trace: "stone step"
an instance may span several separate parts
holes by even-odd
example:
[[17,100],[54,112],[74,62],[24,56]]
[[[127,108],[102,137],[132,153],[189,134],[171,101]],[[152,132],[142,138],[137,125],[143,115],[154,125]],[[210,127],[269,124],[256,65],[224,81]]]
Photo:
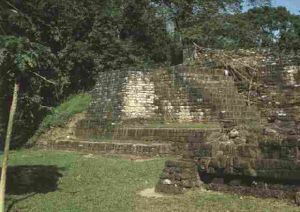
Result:
[[196,69],[198,70],[188,70],[180,73],[182,74],[193,75],[197,75],[195,76],[199,75],[202,76],[200,75],[216,76],[223,76],[221,77],[225,78],[224,71],[225,70],[215,69],[216,70],[210,69],[202,70]]
[[185,143],[189,137],[202,137],[212,132],[220,131],[221,130],[219,126],[218,127],[198,128],[162,128],[164,127],[158,128],[144,128],[138,127],[128,128],[119,128],[114,130],[113,134],[113,138],[116,139],[126,140],[130,139],[137,140],[135,139],[147,141],[177,142]]
[[174,154],[174,150],[172,149],[172,145],[169,143],[151,143],[147,144],[143,143],[131,142],[127,141],[127,142],[115,140],[104,142],[83,141],[79,140],[59,140],[57,141],[40,141],[36,147],[40,149],[50,149],[71,151],[75,151],[91,153],[97,154],[98,153],[113,154],[117,154],[145,156],[164,156]]
[[255,119],[259,117],[260,117],[260,115],[256,113],[252,113],[240,111],[227,111],[222,114],[225,117],[242,117],[246,118]]
[[254,128],[261,129],[263,123],[257,120],[241,118],[228,118],[220,120],[224,123],[234,123],[239,125],[240,124],[247,125],[249,129],[250,128]]
[[234,90],[230,90],[226,89],[228,90],[221,88],[222,89],[217,88],[207,87],[199,87],[200,89],[210,95],[220,96],[224,98],[226,97],[224,96],[231,98],[229,97],[234,98],[236,98],[241,95],[236,91]]
[[200,83],[219,84],[233,84],[230,80],[230,79],[225,78],[222,76],[218,76],[202,75],[183,75],[182,77],[186,78],[184,79],[192,80],[196,81]]
[[212,93],[220,93],[231,94],[235,94],[240,95],[237,90],[233,87],[225,85],[226,86],[215,84],[205,84],[199,85],[200,84],[194,86],[197,86],[203,90],[208,90]]
[[228,103],[236,105],[245,105],[246,101],[244,99],[232,98],[223,98],[218,100],[220,101],[218,102],[224,103]]
[[229,105],[223,104],[221,104],[218,106],[220,111],[233,112],[244,113],[244,114],[248,113],[253,114],[258,114],[259,112],[259,111],[252,108],[245,106],[237,105],[231,104],[233,105],[227,104]]
[[225,88],[209,87],[208,87],[203,86],[199,88],[201,89],[208,92],[209,93],[213,95],[216,95],[221,94],[222,96],[237,98],[237,96],[241,96],[240,95],[237,91],[232,89],[230,90]]
[[246,122],[261,123],[261,117],[259,111],[256,107],[252,106],[247,106],[246,98],[239,93],[232,77],[228,77],[224,76],[223,70],[217,69],[211,70],[195,68],[196,67],[191,67],[181,72],[179,75],[186,83],[188,85],[199,91],[202,94],[204,102],[208,102],[215,106],[216,112],[227,111],[221,118],[223,120],[230,120],[236,123],[248,123]]
[[186,74],[184,75],[180,75],[186,80],[190,80],[207,83],[212,83],[223,84],[234,85],[234,80],[233,82],[232,78],[223,76],[221,75],[217,75],[213,76],[209,75],[199,75],[195,74],[195,75]]

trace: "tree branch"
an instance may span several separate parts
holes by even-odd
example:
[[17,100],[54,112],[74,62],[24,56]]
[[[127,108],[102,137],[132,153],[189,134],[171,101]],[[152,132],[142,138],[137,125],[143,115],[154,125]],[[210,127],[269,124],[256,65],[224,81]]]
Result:
[[43,80],[48,83],[56,86],[56,83],[51,81],[40,75],[35,72],[31,71],[30,70],[31,73]]

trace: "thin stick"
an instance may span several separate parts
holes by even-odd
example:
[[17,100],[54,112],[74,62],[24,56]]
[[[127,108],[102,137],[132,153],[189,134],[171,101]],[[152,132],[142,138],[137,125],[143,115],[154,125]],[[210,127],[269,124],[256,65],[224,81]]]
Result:
[[18,95],[19,89],[19,85],[16,80],[14,87],[13,99],[10,110],[9,118],[6,136],[4,153],[3,158],[3,162],[1,175],[0,190],[0,212],[4,212],[5,210],[5,193],[6,187],[7,169],[8,163],[9,151],[11,139],[12,132],[14,119],[15,114],[17,106]]
[[30,70],[31,73],[45,81],[51,84],[56,85],[56,83],[51,81],[40,75],[35,72],[31,71]]

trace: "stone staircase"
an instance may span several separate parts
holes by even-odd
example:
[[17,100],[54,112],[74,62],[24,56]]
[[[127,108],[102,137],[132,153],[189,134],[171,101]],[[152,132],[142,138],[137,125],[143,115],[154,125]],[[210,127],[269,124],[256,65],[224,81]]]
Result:
[[181,79],[186,85],[198,90],[198,92],[202,94],[204,102],[209,102],[216,111],[219,117],[221,122],[226,123],[230,122],[236,125],[243,125],[249,128],[260,128],[262,123],[261,116],[259,110],[256,106],[252,105],[247,105],[247,101],[245,97],[239,94],[238,90],[234,83],[234,80],[229,76],[224,76],[223,70],[217,69],[210,69],[202,67],[196,66],[179,66],[174,68],[176,73],[177,73],[177,77]]
[[[174,73],[170,70],[163,69],[150,72],[130,72],[127,74],[116,72],[111,76],[116,78],[118,83],[112,82],[110,77],[104,73],[93,92],[94,99],[87,113],[87,118],[79,123],[76,130],[76,138],[80,139],[70,144],[64,141],[57,144],[55,142],[50,144],[51,148],[55,146],[61,149],[87,150],[92,151],[96,150],[101,152],[106,151],[110,153],[142,155],[165,155],[169,154],[178,155],[185,151],[188,139],[196,134],[216,131],[220,131],[219,123],[212,123],[214,112],[211,110],[210,105],[200,100],[201,94],[196,91],[191,95],[190,91],[176,80]],[[135,118],[144,111],[146,113],[145,118]],[[195,126],[199,123],[203,123],[203,126]],[[204,126],[207,122],[210,126]],[[217,120],[215,116],[213,120]]]
[[[261,124],[260,114],[255,106],[247,106],[245,98],[239,94],[232,78],[224,76],[222,70],[206,68],[199,66],[177,66],[172,69],[138,73],[132,72],[126,74],[120,72],[112,73],[111,77],[107,72],[103,75],[94,90],[94,99],[85,119],[77,123],[75,139],[62,139],[40,143],[40,148],[55,148],[67,150],[86,151],[105,153],[127,154],[152,156],[159,155],[181,155],[187,150],[188,141],[196,137],[222,131],[219,123],[229,123],[237,125],[245,124],[249,128],[259,128]],[[137,104],[141,113],[144,109],[148,114],[154,114],[154,117],[142,119],[135,119],[135,110],[133,102],[140,100],[134,96],[134,91],[139,92],[137,96],[143,98]],[[126,116],[122,117],[124,104],[128,106]],[[111,78],[116,78],[118,83],[112,81]],[[200,123],[208,126],[197,126]],[[132,117],[128,111],[132,111]]]
[[[179,82],[190,91],[190,95],[201,94],[202,101],[209,103],[216,114],[217,120],[223,124],[223,127],[243,126],[249,131],[262,129],[262,121],[260,113],[257,107],[252,105],[248,105],[246,98],[239,93],[232,78],[224,75],[223,70],[215,68],[207,68],[199,66],[181,66],[182,65],[173,68],[178,82]],[[190,188],[198,186],[200,182],[198,172],[198,170],[195,170],[198,159],[192,152],[191,149],[194,149],[196,153],[201,153],[201,158],[204,159],[210,160],[209,156],[213,153],[214,149],[212,145],[209,145],[213,140],[205,136],[201,138],[187,139],[187,140],[191,145],[182,156],[182,158],[166,162],[165,167],[156,186],[156,191],[167,193],[182,193]],[[218,164],[226,163],[226,158],[216,162]],[[220,151],[221,156],[224,151]]]
[[152,75],[152,79],[155,84],[156,90],[157,100],[155,104],[158,109],[158,113],[161,113],[162,121],[167,122],[172,122],[187,123],[192,122],[196,123],[203,122],[211,122],[214,114],[210,107],[210,105],[200,100],[199,95],[202,95],[198,93],[191,94],[189,89],[176,80],[176,75],[172,71],[168,70],[160,70],[162,71],[156,72]]

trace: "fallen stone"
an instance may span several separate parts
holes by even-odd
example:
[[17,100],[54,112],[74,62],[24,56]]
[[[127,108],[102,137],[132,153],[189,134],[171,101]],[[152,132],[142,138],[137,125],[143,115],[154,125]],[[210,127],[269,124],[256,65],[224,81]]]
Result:
[[229,138],[232,139],[237,138],[239,135],[239,131],[235,129],[234,129],[230,131],[229,134]]
[[172,183],[173,182],[169,179],[164,179],[162,183],[165,185],[171,185]]
[[269,128],[265,128],[264,131],[264,135],[277,135],[278,133],[275,129]]
[[167,194],[183,194],[185,190],[180,186],[173,185],[158,184],[155,188],[155,192],[157,192]]

